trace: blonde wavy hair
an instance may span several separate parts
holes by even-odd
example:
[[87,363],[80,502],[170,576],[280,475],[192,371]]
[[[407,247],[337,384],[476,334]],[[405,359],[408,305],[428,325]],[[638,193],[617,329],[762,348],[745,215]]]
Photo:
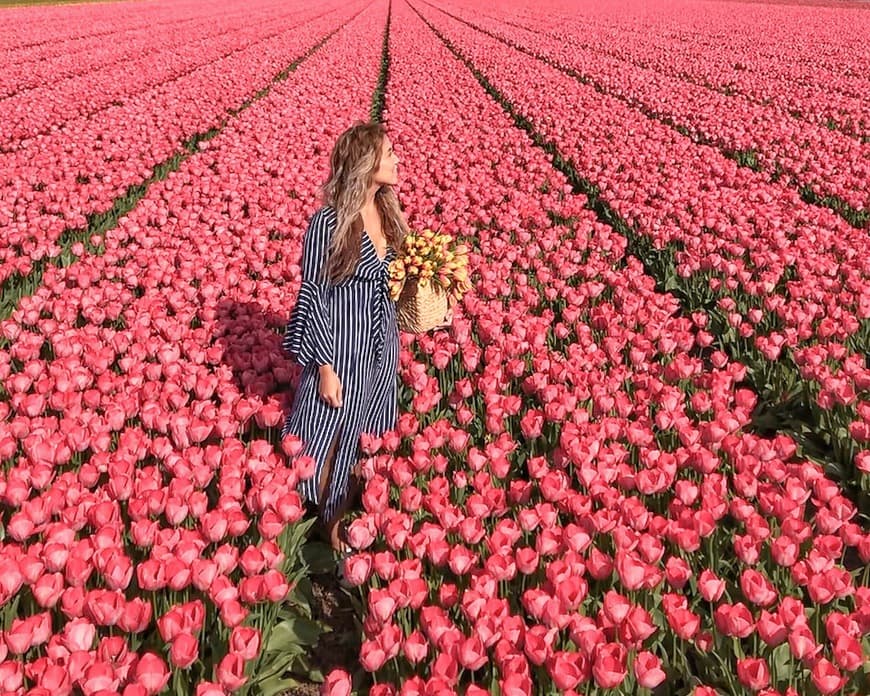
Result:
[[[359,121],[342,133],[335,144],[330,157],[330,175],[323,187],[323,202],[335,209],[337,221],[324,270],[325,280],[335,284],[350,277],[359,259],[363,230],[361,211],[366,199],[367,193],[380,166],[382,147],[387,130],[381,123],[368,123]],[[409,231],[397,197],[391,186],[383,184],[375,194],[375,202],[381,218],[383,231],[388,243],[394,250],[399,251],[406,235]]]

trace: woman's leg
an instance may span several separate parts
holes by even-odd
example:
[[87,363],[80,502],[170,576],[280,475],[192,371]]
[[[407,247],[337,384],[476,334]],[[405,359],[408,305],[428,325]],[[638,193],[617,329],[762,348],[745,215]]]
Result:
[[330,489],[336,478],[335,464],[341,433],[339,432],[335,437],[327,454],[318,484],[318,493],[320,518],[324,528],[325,536],[334,550],[340,551],[343,545],[340,524],[347,509],[350,496],[346,493],[341,497],[341,501],[335,507],[334,511],[330,516],[329,507],[330,501],[334,496]]

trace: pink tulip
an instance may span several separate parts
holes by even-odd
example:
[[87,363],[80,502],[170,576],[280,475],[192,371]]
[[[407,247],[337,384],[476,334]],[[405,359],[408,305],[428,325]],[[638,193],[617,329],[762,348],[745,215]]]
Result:
[[231,652],[224,657],[217,667],[216,673],[219,682],[223,688],[230,692],[236,691],[247,682],[247,678],[244,672],[245,661],[240,655]]
[[639,685],[644,688],[653,689],[662,683],[666,679],[666,675],[662,668],[658,657],[647,651],[642,651],[635,656],[634,665],[634,671]]
[[95,694],[101,691],[108,691],[117,690],[121,680],[116,675],[111,665],[104,663],[95,663],[86,669],[84,676],[80,683],[82,690],[85,694]]
[[118,625],[121,630],[132,633],[138,633],[144,631],[146,627],[150,624],[152,616],[152,605],[148,602],[140,598],[134,598],[127,603],[122,614],[118,620]]
[[814,684],[821,694],[831,694],[841,689],[846,680],[829,660],[822,658],[817,661],[812,670],[811,677]]
[[360,663],[366,671],[375,672],[385,663],[387,658],[385,650],[376,641],[364,641],[360,650]]
[[457,658],[461,666],[475,672],[487,662],[488,656],[484,645],[478,636],[473,636],[465,640],[459,645],[457,653]]
[[833,653],[837,664],[843,669],[849,672],[853,672],[859,668],[863,662],[864,658],[863,652],[860,644],[855,637],[847,635],[841,635],[835,640],[833,648]]
[[220,605],[220,613],[221,621],[228,627],[234,628],[240,624],[248,614],[247,610],[236,600],[227,600]]
[[771,583],[758,572],[752,569],[747,569],[741,575],[741,588],[745,597],[750,601],[757,605],[768,606],[777,600],[777,596],[776,592]]
[[580,653],[562,652],[556,652],[547,664],[548,671],[557,687],[561,689],[573,689],[582,681],[588,677],[589,664]]
[[9,630],[5,632],[3,637],[10,653],[17,655],[21,655],[29,650],[33,642],[33,635],[34,627],[32,622],[28,619],[14,619]]
[[225,692],[222,685],[211,682],[199,682],[196,687],[196,696],[224,696]]
[[96,636],[96,631],[95,626],[86,619],[81,618],[68,622],[63,631],[65,647],[72,652],[77,651],[86,651],[91,649]]
[[752,691],[758,691],[768,686],[770,679],[769,669],[765,660],[760,658],[745,658],[737,661],[737,674],[740,681],[744,686]]
[[191,665],[198,659],[199,653],[199,644],[197,639],[193,636],[187,633],[181,633],[172,640],[169,655],[171,664],[179,668],[185,669]]
[[20,688],[23,682],[24,675],[23,664],[19,661],[6,661],[0,663],[0,686],[6,691],[14,691]]
[[351,679],[349,674],[345,670],[333,669],[326,677],[321,688],[321,696],[349,696],[352,689]]
[[622,683],[626,675],[626,665],[627,653],[624,647],[615,643],[608,643],[599,648],[592,666],[592,674],[597,685],[603,688],[613,688]]
[[725,588],[725,583],[717,577],[709,570],[705,569],[699,576],[699,590],[706,601],[711,602],[717,602],[721,597]]
[[402,646],[403,653],[407,660],[413,664],[417,664],[427,657],[429,646],[423,634],[419,631],[414,631],[406,638]]
[[62,695],[66,695],[72,693],[72,685],[68,671],[59,665],[48,665],[38,680],[39,686],[51,693]]
[[170,674],[164,661],[157,655],[149,652],[141,656],[137,664],[135,671],[135,677],[137,682],[144,687],[148,694],[156,694],[163,688],[168,681]]
[[250,627],[236,626],[232,631],[230,638],[230,647],[231,651],[237,653],[247,661],[253,660],[259,654],[260,646],[260,634],[258,630]]
[[759,635],[768,645],[775,646],[785,641],[788,636],[788,629],[778,615],[772,615],[763,609],[758,619],[756,625]]

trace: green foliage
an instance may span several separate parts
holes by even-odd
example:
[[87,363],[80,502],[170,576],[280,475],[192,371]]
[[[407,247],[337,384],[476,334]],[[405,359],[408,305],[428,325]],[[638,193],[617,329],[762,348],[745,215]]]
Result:
[[370,113],[370,120],[373,122],[381,122],[385,105],[386,91],[386,87],[389,77],[390,58],[389,49],[389,37],[391,18],[391,1],[388,5],[388,14],[383,37],[381,65],[377,86],[373,95]]

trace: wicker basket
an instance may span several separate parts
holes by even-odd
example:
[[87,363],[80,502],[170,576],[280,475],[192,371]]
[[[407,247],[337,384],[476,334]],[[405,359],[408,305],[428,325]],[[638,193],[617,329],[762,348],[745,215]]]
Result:
[[436,287],[431,282],[424,287],[419,287],[416,279],[408,279],[405,283],[397,303],[397,317],[399,326],[402,331],[413,333],[424,333],[436,327],[443,325],[448,311],[448,300],[447,293]]

